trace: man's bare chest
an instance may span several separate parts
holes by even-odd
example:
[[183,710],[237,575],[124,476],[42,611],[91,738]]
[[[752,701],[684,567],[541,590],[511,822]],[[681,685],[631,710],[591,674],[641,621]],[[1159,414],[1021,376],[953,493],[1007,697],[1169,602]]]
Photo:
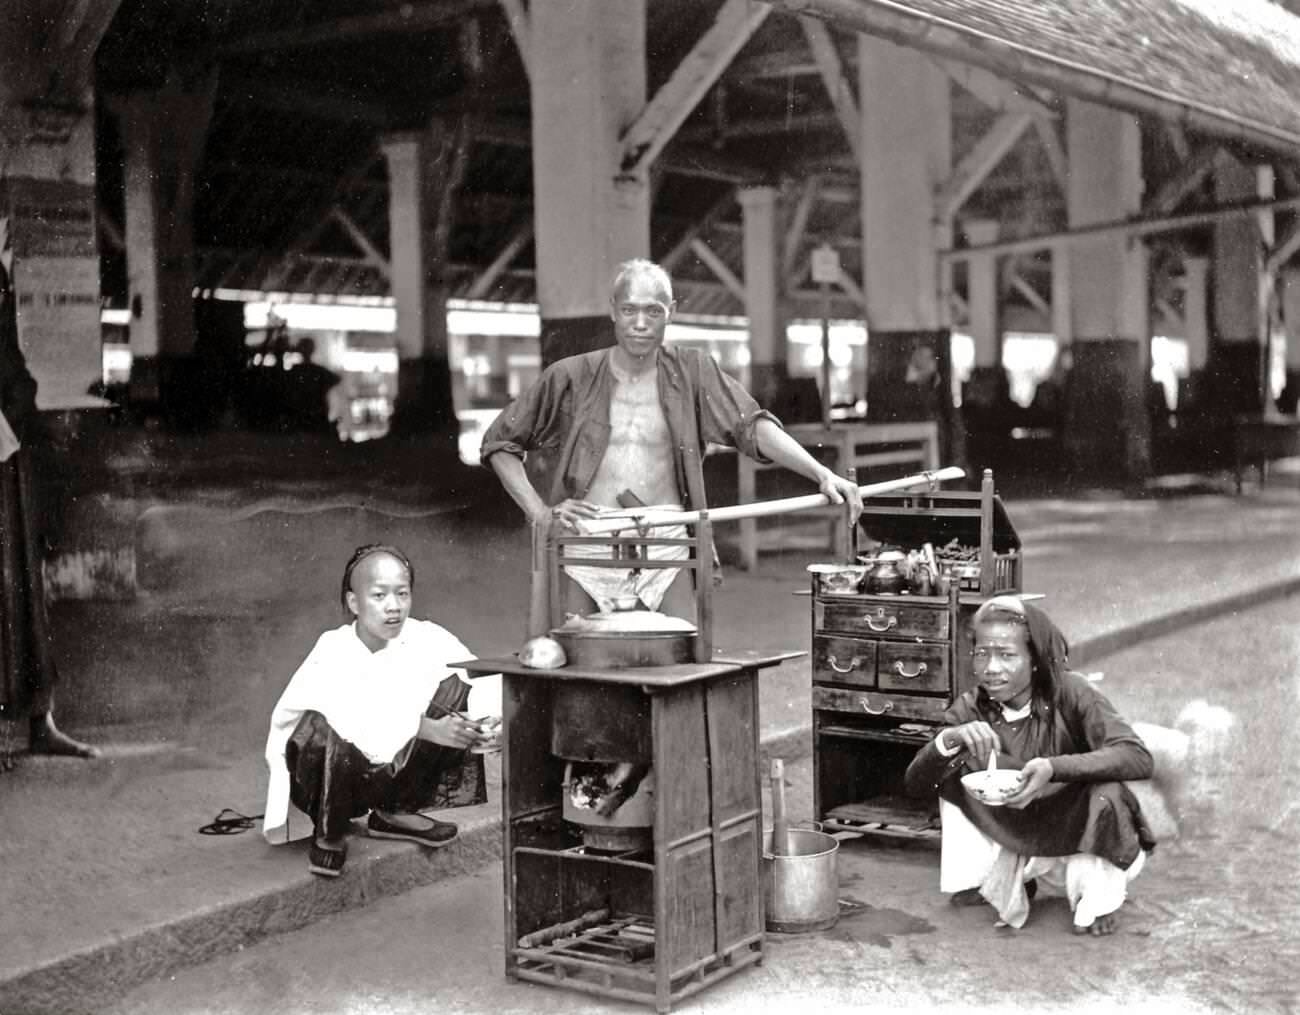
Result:
[[610,412],[610,445],[668,446],[669,438],[668,427],[659,397],[656,377],[652,374],[649,378],[617,382],[611,395]]

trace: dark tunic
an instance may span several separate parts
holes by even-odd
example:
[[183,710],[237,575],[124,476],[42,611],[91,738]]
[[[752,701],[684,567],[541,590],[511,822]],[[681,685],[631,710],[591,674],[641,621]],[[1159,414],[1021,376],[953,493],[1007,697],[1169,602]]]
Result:
[[[999,768],[1019,769],[1033,757],[1050,759],[1054,777],[1041,796],[1023,809],[986,806],[970,799],[960,783],[961,776],[978,768],[966,750],[945,759],[932,739],[913,759],[905,776],[908,792],[919,795],[935,792],[958,807],[983,833],[1005,847],[1025,856],[1068,856],[1079,852],[1097,855],[1124,869],[1131,865],[1140,850],[1153,850],[1155,843],[1137,801],[1123,781],[1151,778],[1153,760],[1139,737],[1105,697],[1082,675],[1062,669],[1039,681],[1028,718],[1008,723],[1000,707],[979,688],[959,696],[943,716],[950,727],[976,720],[987,721],[997,733],[1004,749],[996,756]],[[1031,655],[1035,651],[1031,625]],[[1036,616],[1051,625],[1038,610]]]
[[[610,405],[615,379],[609,364],[609,348],[562,359],[547,369],[537,383],[501,412],[485,433],[480,455],[483,462],[499,451],[522,457],[528,452],[541,451],[553,457],[553,477],[545,498],[548,504],[586,496],[611,440]],[[656,364],[659,395],[671,441],[679,489],[685,507],[698,510],[707,507],[702,462],[708,442],[730,446],[762,462],[753,431],[759,418],[777,419],[759,407],[753,398],[710,357],[697,351],[661,347]]]
[[33,491],[30,444],[37,437],[36,382],[28,370],[17,340],[15,308],[6,273],[0,266],[0,408],[23,447],[0,465],[0,716],[7,719],[48,711],[56,675],[44,599],[41,541],[37,525],[38,512]]

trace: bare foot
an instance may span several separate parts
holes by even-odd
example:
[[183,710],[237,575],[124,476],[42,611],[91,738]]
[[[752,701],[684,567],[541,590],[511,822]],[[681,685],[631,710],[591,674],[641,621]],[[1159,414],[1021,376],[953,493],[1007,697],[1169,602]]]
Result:
[[90,745],[76,740],[63,733],[56,727],[51,713],[47,712],[31,719],[29,749],[29,753],[86,758],[95,758],[100,756],[100,750]]
[[1074,927],[1073,932],[1077,935],[1106,936],[1114,934],[1118,928],[1119,922],[1117,914],[1111,913],[1096,918],[1090,927]]

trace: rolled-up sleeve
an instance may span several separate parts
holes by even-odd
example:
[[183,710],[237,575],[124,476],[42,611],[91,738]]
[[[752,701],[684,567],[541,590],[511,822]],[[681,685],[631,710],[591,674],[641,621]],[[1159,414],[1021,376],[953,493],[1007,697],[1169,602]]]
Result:
[[486,464],[490,456],[499,452],[506,452],[522,459],[529,450],[554,446],[563,439],[557,420],[566,379],[562,373],[552,368],[545,372],[539,380],[502,411],[485,431],[480,451],[480,462]]
[[713,357],[703,355],[700,359],[699,392],[699,412],[700,436],[704,441],[736,447],[743,454],[765,464],[771,462],[759,449],[756,437],[756,425],[760,419],[770,419],[778,428],[783,425],[775,415],[761,407],[739,382],[724,372]]

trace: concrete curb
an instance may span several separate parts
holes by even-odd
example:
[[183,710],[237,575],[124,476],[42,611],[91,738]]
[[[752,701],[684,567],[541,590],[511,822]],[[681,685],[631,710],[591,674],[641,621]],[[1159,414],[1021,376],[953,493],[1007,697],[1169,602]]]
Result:
[[[320,918],[444,879],[476,871],[501,858],[500,820],[488,814],[463,824],[460,838],[453,847],[437,851],[402,846],[377,850],[373,856],[356,857],[345,876],[331,883],[304,873],[287,884],[189,914],[33,969],[0,982],[0,1009],[7,1015],[78,1015],[99,1010],[140,984],[242,948],[268,936],[301,928]],[[1178,610],[1079,642],[1071,654],[1076,665],[1088,665],[1103,657],[1202,622],[1300,592],[1299,576],[1219,599]],[[769,758],[802,759],[812,753],[811,723],[774,730],[761,737],[760,756],[765,769]]]
[[444,879],[474,872],[501,858],[500,821],[487,814],[463,825],[457,842],[437,851],[408,844],[375,843],[375,855],[354,857],[342,878],[327,880],[309,874],[305,868],[289,883],[184,915],[37,967],[0,983],[0,1012],[8,1015],[93,1015],[141,984],[243,948],[269,936],[299,929],[321,918]]

